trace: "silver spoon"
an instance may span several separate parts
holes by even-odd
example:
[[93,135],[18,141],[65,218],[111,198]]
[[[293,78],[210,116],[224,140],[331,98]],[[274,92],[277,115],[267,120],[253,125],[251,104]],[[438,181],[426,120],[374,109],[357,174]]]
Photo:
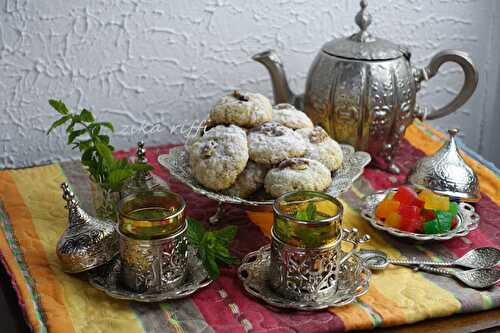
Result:
[[373,265],[373,269],[383,269],[389,264],[408,266],[417,266],[421,265],[432,266],[445,266],[449,267],[454,266],[458,266],[468,268],[490,268],[500,264],[500,249],[492,247],[483,247],[470,250],[460,258],[453,260],[439,262],[427,260],[418,260],[398,259],[388,258],[384,252],[375,250],[359,250],[359,256],[364,259],[367,265]]
[[494,285],[500,281],[500,270],[493,268],[482,268],[466,270],[454,270],[442,269],[428,266],[424,265],[420,265],[417,269],[423,271],[436,274],[451,276],[460,281],[464,284],[470,287],[477,289],[482,289],[490,287]]
[[[496,284],[500,281],[500,271],[493,267],[489,268],[479,268],[467,270],[451,270],[441,269],[425,265],[419,264],[414,269],[436,274],[454,277],[466,285],[473,288],[480,289],[486,288]],[[362,259],[367,267],[371,269],[383,269],[391,263],[384,252],[373,250],[359,250],[356,254]],[[409,264],[397,263],[400,265],[408,267],[413,267]]]

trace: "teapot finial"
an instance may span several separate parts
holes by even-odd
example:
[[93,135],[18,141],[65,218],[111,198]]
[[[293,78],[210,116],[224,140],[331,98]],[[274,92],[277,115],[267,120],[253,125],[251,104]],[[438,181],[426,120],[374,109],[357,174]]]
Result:
[[369,42],[373,39],[367,30],[369,25],[371,24],[372,19],[371,14],[367,11],[368,1],[366,0],[362,0],[360,3],[361,10],[357,14],[355,18],[356,23],[361,30],[356,34],[357,39],[361,42]]
[[145,157],[146,153],[146,149],[144,147],[144,140],[143,142],[142,140],[137,143],[137,148],[136,155],[138,164],[139,163],[147,163],[147,158]]

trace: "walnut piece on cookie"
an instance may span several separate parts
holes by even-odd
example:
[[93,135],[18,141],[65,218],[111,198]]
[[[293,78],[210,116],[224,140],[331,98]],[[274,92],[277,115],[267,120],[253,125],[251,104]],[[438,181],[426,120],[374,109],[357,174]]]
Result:
[[312,128],[313,124],[309,117],[305,113],[301,111],[296,109],[293,105],[286,103],[276,104],[273,108],[272,115],[273,121],[281,124],[285,126],[293,129],[306,128]]
[[336,141],[331,138],[323,128],[317,126],[313,128],[305,128],[296,130],[296,132],[306,140],[306,149],[304,157],[318,161],[325,165],[329,170],[334,171],[338,169],[341,165],[343,160],[343,154],[340,146]]
[[269,100],[261,94],[236,91],[235,91],[221,98],[215,105],[210,112],[209,119],[216,124],[232,124],[244,127],[254,127],[266,122],[271,121],[272,117],[272,106]]
[[200,183],[210,189],[218,191],[229,188],[235,181],[237,177],[244,169],[248,160],[248,150],[246,134],[242,129],[237,126],[232,125],[228,126],[219,125],[209,130],[203,135],[186,147],[189,155],[189,160],[193,175]]
[[248,134],[248,146],[250,159],[258,163],[269,165],[273,165],[291,157],[301,157],[305,152],[306,148],[306,144],[305,140],[291,129],[274,122],[268,122],[250,130]]
[[267,174],[264,181],[265,191],[275,198],[287,192],[294,191],[324,191],[332,182],[330,171],[322,164],[315,160],[304,158],[291,158],[281,162],[277,167],[270,170]]

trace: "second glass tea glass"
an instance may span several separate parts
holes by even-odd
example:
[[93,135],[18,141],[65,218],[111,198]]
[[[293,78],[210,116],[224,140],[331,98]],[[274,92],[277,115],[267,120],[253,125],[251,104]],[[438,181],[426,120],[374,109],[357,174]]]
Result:
[[[340,201],[322,192],[298,191],[287,193],[276,199],[273,206],[274,214],[274,222],[272,230],[270,274],[269,278],[271,287],[276,291],[286,297],[295,300],[310,301],[329,293],[336,292],[342,264],[350,257],[358,244],[370,238],[368,237],[359,238],[355,229],[342,229],[343,206]],[[351,251],[346,253],[341,250],[341,241],[347,241],[353,245]]]
[[132,290],[139,292],[158,291],[175,288],[183,283],[187,271],[188,253],[187,249],[188,245],[186,236],[187,226],[185,219],[185,202],[180,195],[167,191],[148,191],[131,194],[125,197],[117,204],[118,216],[118,231],[120,239],[121,273],[121,279],[125,286]]

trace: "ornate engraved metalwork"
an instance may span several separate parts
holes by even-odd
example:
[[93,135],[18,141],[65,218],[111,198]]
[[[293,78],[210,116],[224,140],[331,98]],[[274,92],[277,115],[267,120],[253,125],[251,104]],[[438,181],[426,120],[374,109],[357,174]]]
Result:
[[[272,81],[275,103],[290,103],[307,113],[314,123],[322,125],[327,132],[339,142],[353,145],[357,149],[369,152],[378,166],[398,174],[400,169],[395,165],[393,160],[406,127],[416,118],[425,119],[433,119],[445,116],[453,112],[463,105],[472,95],[478,83],[478,72],[468,54],[454,50],[447,50],[437,53],[423,70],[413,68],[410,61],[411,54],[407,48],[374,36],[367,31],[372,17],[367,11],[367,0],[360,2],[361,9],[355,20],[361,30],[346,38],[336,39],[324,44],[311,65],[306,82],[305,94],[295,95],[289,88],[283,64],[275,51],[270,50],[254,55],[253,59],[263,64],[269,71]],[[441,65],[446,62],[453,62],[460,65],[465,75],[463,87],[454,99],[443,108],[427,112],[427,108],[417,107],[416,96],[422,80],[429,80],[437,74]]]
[[427,188],[437,193],[449,196],[464,201],[476,202],[480,200],[479,181],[474,171],[466,163],[457,147],[455,140],[455,136],[458,132],[458,128],[449,130],[450,139],[434,155],[420,159],[415,165],[408,177],[408,182],[420,188]]
[[421,241],[438,240],[447,240],[452,238],[465,236],[471,231],[477,229],[480,219],[479,215],[471,205],[466,203],[460,203],[458,207],[457,224],[455,228],[446,233],[438,234],[423,234],[411,233],[387,226],[375,217],[375,210],[377,206],[386,196],[390,192],[396,192],[395,188],[376,192],[365,197],[363,207],[361,213],[362,217],[369,221],[374,228],[385,231],[392,235],[397,237],[408,238]]
[[[211,191],[200,185],[192,175],[191,169],[187,152],[183,147],[176,147],[171,149],[169,153],[158,157],[158,162],[169,171],[171,175],[187,185],[195,192],[222,203],[241,205],[248,209],[257,208],[264,208],[270,210],[274,200],[248,200]],[[324,192],[332,196],[336,197],[348,190],[354,181],[361,176],[365,166],[370,162],[370,155],[364,152],[355,152],[353,146],[341,145],[344,157],[341,167],[332,174],[332,185]]]
[[180,285],[172,289],[157,291],[149,290],[146,292],[140,292],[132,291],[124,287],[121,281],[120,275],[122,270],[122,263],[120,258],[118,257],[110,263],[89,272],[89,281],[92,286],[104,292],[111,297],[118,299],[131,300],[141,302],[158,302],[177,299],[184,298],[194,293],[198,290],[209,285],[212,281],[209,276],[202,263],[192,248],[188,248],[189,257],[186,266],[186,277]]
[[347,258],[339,267],[337,276],[338,280],[336,291],[325,293],[313,299],[292,300],[275,291],[270,285],[269,280],[271,265],[271,254],[270,245],[266,245],[257,251],[249,253],[243,258],[242,263],[238,269],[238,275],[243,284],[244,289],[251,295],[275,307],[309,311],[325,309],[325,308],[343,306],[353,302],[358,297],[367,292],[371,275],[370,270],[365,267],[360,259],[354,255]]
[[[369,240],[369,236],[358,237],[356,229],[343,229],[339,234],[338,239],[334,242],[325,246],[314,248],[309,248],[292,246],[283,242],[276,237],[274,231],[272,231],[271,251],[271,259],[269,273],[269,282],[271,287],[278,293],[289,299],[301,301],[313,301],[318,298],[336,292],[338,287],[339,275],[340,267],[354,252],[359,244]],[[342,241],[348,241],[354,245],[353,249],[348,253],[342,252],[340,247]]]
[[120,240],[121,274],[121,279],[125,286],[134,291],[139,292],[159,292],[176,288],[183,283],[186,276],[188,257],[188,241],[186,237],[187,223],[181,230],[173,235],[165,238],[153,240],[139,240],[128,237],[119,232]]
[[70,273],[76,273],[88,270],[104,264],[109,261],[118,254],[118,240],[114,225],[112,221],[98,219],[88,215],[80,206],[78,201],[75,199],[74,194],[66,183],[62,183],[61,187],[63,191],[63,198],[66,202],[66,206],[68,209],[68,226],[62,235],[57,244],[56,252],[64,271]]

